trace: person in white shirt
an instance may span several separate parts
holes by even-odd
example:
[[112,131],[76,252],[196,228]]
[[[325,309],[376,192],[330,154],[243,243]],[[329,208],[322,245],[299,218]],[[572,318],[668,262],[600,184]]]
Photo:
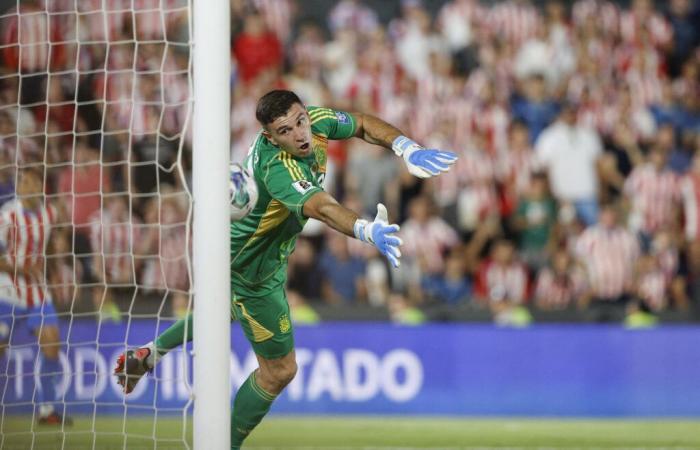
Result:
[[602,145],[598,133],[593,129],[577,124],[576,106],[570,103],[565,103],[562,108],[558,120],[544,130],[538,138],[535,144],[536,159],[539,166],[546,170],[549,176],[551,190],[559,202],[572,203],[580,219],[587,225],[596,224],[598,212],[597,196],[598,192],[598,177],[597,168],[599,157],[602,152]]

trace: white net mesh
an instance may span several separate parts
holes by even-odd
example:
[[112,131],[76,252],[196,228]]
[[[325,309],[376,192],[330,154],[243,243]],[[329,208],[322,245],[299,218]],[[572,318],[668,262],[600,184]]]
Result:
[[0,261],[0,340],[1,448],[188,448],[191,434],[188,417],[191,411],[190,362],[183,350],[168,353],[153,376],[142,380],[132,394],[125,398],[111,373],[116,358],[123,350],[149,342],[175,318],[186,315],[191,303],[190,231],[191,99],[191,5],[189,0],[20,0],[0,3]]

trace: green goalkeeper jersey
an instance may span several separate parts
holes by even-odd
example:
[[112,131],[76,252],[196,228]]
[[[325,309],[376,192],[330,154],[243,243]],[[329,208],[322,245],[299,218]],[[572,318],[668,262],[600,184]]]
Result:
[[260,132],[249,150],[244,166],[251,170],[257,185],[259,197],[255,207],[245,218],[230,225],[231,247],[231,279],[232,289],[236,296],[243,300],[247,297],[263,297],[278,289],[283,288],[286,281],[287,259],[294,250],[296,239],[308,219],[303,214],[303,205],[311,196],[322,190],[326,171],[328,139],[346,139],[352,137],[357,129],[355,119],[348,113],[320,107],[306,107],[310,117],[312,136],[312,153],[305,157],[296,157],[271,144]]

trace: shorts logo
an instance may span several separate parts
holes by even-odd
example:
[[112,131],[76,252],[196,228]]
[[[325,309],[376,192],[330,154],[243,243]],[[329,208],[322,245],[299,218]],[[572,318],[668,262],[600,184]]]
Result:
[[342,124],[347,124],[349,123],[349,119],[346,113],[336,111],[335,113],[337,118],[338,122]]
[[292,183],[292,187],[301,194],[304,194],[313,188],[313,187],[312,183],[306,180],[299,180]]
[[290,331],[291,327],[291,325],[289,317],[287,314],[284,314],[280,317],[279,322],[279,329],[281,333],[286,333]]

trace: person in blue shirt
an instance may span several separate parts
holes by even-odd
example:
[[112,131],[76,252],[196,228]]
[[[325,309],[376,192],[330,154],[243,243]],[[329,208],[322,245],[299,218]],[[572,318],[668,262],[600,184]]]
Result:
[[530,133],[530,141],[533,145],[540,133],[551,123],[555,120],[559,112],[560,108],[559,104],[550,97],[547,93],[546,81],[543,75],[536,73],[523,82],[522,94],[517,94],[512,98],[511,103],[513,119],[521,121],[527,125]]

